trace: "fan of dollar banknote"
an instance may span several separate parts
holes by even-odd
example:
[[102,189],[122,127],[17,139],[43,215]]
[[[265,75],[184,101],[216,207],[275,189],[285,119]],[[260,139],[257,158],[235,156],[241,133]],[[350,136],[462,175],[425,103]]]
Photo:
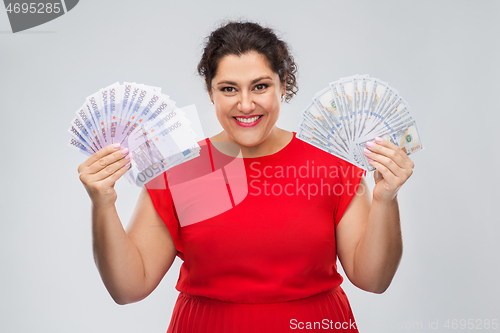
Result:
[[[175,103],[166,95],[161,93],[161,88],[133,83],[120,84],[117,82],[87,97],[84,103],[76,112],[76,116],[72,121],[69,130],[71,137],[68,145],[89,156],[106,146],[113,143],[120,143],[122,148],[128,148],[132,155],[131,166],[126,175],[131,182],[141,186],[165,170],[198,156],[200,148],[197,143],[196,134],[191,127],[191,120],[185,116],[189,109],[193,109],[195,105],[180,109],[175,107]],[[189,114],[196,114],[196,110],[190,110]]]
[[381,137],[390,141],[398,146],[409,155],[423,148],[418,131],[417,125],[407,102],[400,96],[399,92],[381,80],[364,75],[357,75],[332,82],[324,89],[320,91],[312,98],[312,102],[302,113],[302,117],[297,137],[317,147],[349,162],[367,171],[375,170],[363,153],[367,141],[373,142],[375,137]]

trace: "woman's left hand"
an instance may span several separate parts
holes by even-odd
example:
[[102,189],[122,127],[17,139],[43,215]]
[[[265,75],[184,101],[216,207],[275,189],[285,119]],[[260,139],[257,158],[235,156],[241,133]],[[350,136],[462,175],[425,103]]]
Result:
[[413,173],[414,163],[401,148],[387,140],[377,137],[375,143],[367,142],[367,146],[364,152],[365,156],[370,159],[369,161],[372,166],[376,168],[374,175],[375,185],[373,192],[373,199],[380,201],[390,201],[396,199],[397,195],[399,189]]

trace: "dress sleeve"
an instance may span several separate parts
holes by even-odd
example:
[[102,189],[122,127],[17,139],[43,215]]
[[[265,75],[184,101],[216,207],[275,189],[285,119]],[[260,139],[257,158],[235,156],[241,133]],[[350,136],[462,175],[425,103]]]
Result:
[[348,162],[338,158],[339,178],[339,183],[335,187],[338,189],[335,191],[338,196],[336,208],[334,212],[334,217],[335,229],[342,218],[344,213],[349,205],[357,190],[359,186],[362,177],[366,175],[366,171]]
[[183,248],[182,247],[182,243],[180,235],[180,225],[168,184],[166,173],[165,172],[160,175],[149,182],[145,184],[145,186],[150,196],[156,210],[167,227],[171,235],[178,253],[176,254],[182,259]]

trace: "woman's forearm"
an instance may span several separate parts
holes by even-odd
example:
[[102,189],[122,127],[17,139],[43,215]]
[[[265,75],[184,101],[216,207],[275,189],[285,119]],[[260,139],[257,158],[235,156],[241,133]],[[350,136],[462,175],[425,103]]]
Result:
[[132,242],[123,227],[114,205],[105,207],[92,206],[92,231],[94,260],[103,281],[109,293],[116,303],[121,304],[131,303],[142,299],[145,288],[145,278],[143,261],[137,248]]
[[402,254],[402,239],[398,203],[396,197],[393,200],[380,202],[376,200],[372,202],[369,213],[368,220],[365,232],[357,246],[354,257],[354,271],[358,281],[364,288],[373,292],[380,293],[384,292],[390,284],[397,270]]

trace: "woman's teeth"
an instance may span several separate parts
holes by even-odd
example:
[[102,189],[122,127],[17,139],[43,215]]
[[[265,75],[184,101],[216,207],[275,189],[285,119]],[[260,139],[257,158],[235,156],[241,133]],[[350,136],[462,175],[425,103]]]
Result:
[[260,116],[256,116],[254,117],[248,118],[234,117],[239,121],[245,123],[250,123],[254,122],[259,119]]

